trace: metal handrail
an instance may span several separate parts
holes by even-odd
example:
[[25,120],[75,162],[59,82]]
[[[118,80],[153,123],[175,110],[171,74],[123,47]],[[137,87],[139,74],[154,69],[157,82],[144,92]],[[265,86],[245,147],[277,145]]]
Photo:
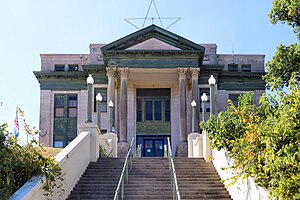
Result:
[[[118,200],[119,191],[121,186],[121,199],[124,200],[124,182],[128,183],[128,159],[130,156],[130,171],[132,168],[132,150],[134,138],[133,136],[132,138],[129,149],[128,150],[127,156],[126,156],[125,160],[121,174],[118,184],[118,185],[115,192],[114,199],[114,200]],[[125,178],[124,176],[125,173]]]
[[178,186],[177,178],[174,164],[173,157],[171,149],[170,140],[171,139],[167,138],[168,146],[168,151],[169,165],[169,169],[171,172],[171,183],[173,186],[173,200],[178,199],[176,200],[181,200],[180,194]]

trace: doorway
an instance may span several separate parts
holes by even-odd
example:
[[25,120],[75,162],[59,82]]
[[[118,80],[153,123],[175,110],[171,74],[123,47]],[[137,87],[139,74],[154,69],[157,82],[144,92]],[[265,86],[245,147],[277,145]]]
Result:
[[137,136],[137,146],[140,145],[141,145],[141,156],[144,157],[164,157],[165,151],[165,150],[167,147],[167,138],[171,136]]

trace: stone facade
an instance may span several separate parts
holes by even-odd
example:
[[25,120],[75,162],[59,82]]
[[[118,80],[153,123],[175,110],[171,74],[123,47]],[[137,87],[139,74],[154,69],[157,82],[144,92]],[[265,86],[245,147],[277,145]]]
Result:
[[[191,131],[191,101],[196,100],[198,114],[196,118],[197,123],[201,120],[200,97],[204,91],[208,91],[209,87],[207,80],[212,73],[217,81],[216,103],[215,107],[217,112],[225,110],[228,105],[227,101],[234,94],[241,94],[248,91],[253,91],[256,103],[264,91],[264,82],[260,79],[264,72],[264,55],[245,55],[217,54],[217,44],[197,44],[156,26],[152,25],[109,44],[90,44],[90,54],[41,54],[41,71],[33,72],[40,83],[41,90],[40,97],[40,129],[43,136],[39,139],[45,146],[54,146],[58,144],[66,145],[72,138],[68,132],[63,129],[62,120],[68,121],[70,117],[76,118],[77,126],[86,122],[87,113],[87,96],[86,77],[91,73],[95,79],[92,94],[94,98],[95,94],[96,89],[106,90],[106,104],[110,100],[114,101],[113,122],[113,129],[118,136],[119,142],[129,142],[131,138],[142,134],[137,132],[136,126],[137,120],[137,89],[156,89],[165,88],[170,90],[170,118],[171,130],[169,134],[173,146],[187,141],[187,136]],[[107,106],[104,105],[101,115],[101,129],[104,133],[107,129],[109,116]],[[94,109],[94,99],[92,99],[92,119],[96,125],[97,115]],[[60,105],[57,95],[66,95],[64,107],[62,99]],[[65,141],[61,143],[55,143],[55,135]],[[72,103],[71,94],[76,96],[76,105]],[[63,70],[55,65],[64,66]],[[168,109],[163,101],[163,108]],[[76,114],[71,115],[75,108]],[[64,130],[62,134],[57,130]],[[144,137],[152,135],[148,133]],[[143,114],[146,109],[143,107]]]

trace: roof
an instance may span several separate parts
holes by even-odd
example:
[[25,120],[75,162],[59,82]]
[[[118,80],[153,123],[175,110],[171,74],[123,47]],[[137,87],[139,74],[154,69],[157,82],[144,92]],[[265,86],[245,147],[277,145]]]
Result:
[[157,26],[153,24],[147,27],[137,31],[124,37],[117,40],[102,47],[101,49],[104,54],[108,51],[116,51],[125,50],[128,48],[152,38],[155,38],[165,43],[180,49],[180,50],[187,51],[194,51],[203,52],[204,54],[205,49],[204,47],[191,41],[180,36],[167,30]]

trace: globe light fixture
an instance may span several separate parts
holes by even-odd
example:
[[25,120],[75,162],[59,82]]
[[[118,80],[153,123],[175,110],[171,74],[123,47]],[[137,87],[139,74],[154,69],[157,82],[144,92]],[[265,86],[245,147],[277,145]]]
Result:
[[212,86],[210,85],[215,85],[216,84],[216,80],[212,74],[208,80],[209,85]]
[[201,96],[201,101],[203,102],[207,102],[208,100],[208,95],[207,97],[206,93],[202,93],[204,94]]
[[86,81],[87,81],[87,84],[94,84],[94,80],[91,74],[89,74],[89,75]]
[[99,92],[96,97],[96,101],[98,101],[102,102],[103,98],[101,94]]

